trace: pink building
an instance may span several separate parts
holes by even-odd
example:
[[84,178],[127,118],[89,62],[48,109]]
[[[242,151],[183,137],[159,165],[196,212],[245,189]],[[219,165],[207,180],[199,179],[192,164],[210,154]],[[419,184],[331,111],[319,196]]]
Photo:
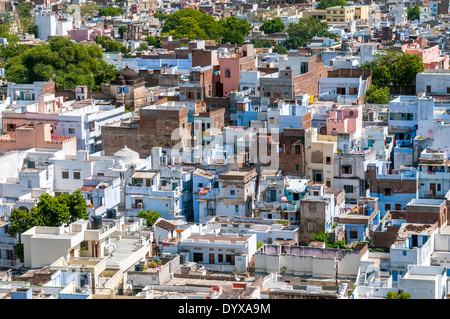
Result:
[[52,136],[50,124],[38,124],[34,126],[23,126],[16,129],[15,133],[7,134],[0,136],[0,151],[21,150],[25,150],[33,148],[40,148],[63,149],[67,155],[75,155],[77,148],[76,137],[56,136]]
[[347,106],[343,105],[336,108],[337,109],[332,110],[330,116],[327,120],[327,135],[332,135],[338,133],[351,133],[355,137],[361,136],[362,132],[362,105]]
[[90,29],[84,28],[86,29],[74,29],[70,31],[70,34],[71,40],[78,42],[87,41],[91,42],[95,41],[95,37],[98,35],[111,37],[109,38],[112,39],[111,34],[111,30],[94,29]]
[[425,69],[449,69],[449,55],[442,55],[438,45],[433,46],[425,48],[421,48],[420,44],[414,43],[410,45],[405,45],[402,49],[403,52],[410,54],[419,54],[422,58]]
[[220,81],[222,84],[222,90],[223,96],[227,96],[234,90],[239,90],[240,80],[240,71],[257,71],[257,69],[254,52],[253,51],[253,45],[249,44],[250,45],[245,45],[240,48],[237,48],[238,51],[230,54],[229,56],[219,58],[220,72]]

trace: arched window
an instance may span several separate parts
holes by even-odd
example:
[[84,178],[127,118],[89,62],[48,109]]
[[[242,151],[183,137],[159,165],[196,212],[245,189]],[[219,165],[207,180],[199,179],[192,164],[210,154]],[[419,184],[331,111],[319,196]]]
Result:
[[230,72],[229,68],[228,70],[227,68],[225,71],[225,78],[230,78],[231,77]]

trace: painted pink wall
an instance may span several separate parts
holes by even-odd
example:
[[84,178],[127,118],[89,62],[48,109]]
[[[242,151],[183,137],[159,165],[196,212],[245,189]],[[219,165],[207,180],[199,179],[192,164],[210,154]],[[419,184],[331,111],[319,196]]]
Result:
[[[336,131],[339,133],[355,133],[359,134],[362,130],[362,116],[361,107],[358,107],[358,109],[339,109],[342,113],[341,119],[338,119],[337,117],[338,109],[331,112],[330,116],[327,120],[327,135],[331,135],[331,131]],[[353,112],[353,116],[350,116],[350,112]]]
[[[240,79],[240,65],[239,58],[219,58],[220,72],[220,80],[223,85],[223,92],[224,96],[229,96],[230,92],[234,90],[239,89]],[[225,70],[230,69],[230,78],[225,78]]]

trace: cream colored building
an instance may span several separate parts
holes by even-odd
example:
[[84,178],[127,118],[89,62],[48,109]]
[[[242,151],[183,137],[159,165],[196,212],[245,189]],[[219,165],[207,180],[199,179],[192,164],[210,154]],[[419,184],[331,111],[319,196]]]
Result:
[[324,182],[329,187],[333,187],[334,169],[334,155],[337,150],[337,136],[322,135],[318,135],[316,127],[312,127],[305,130],[305,170],[306,178],[316,182]]
[[307,18],[312,17],[316,18],[320,20],[326,20],[327,16],[327,10],[307,10],[309,11],[305,11],[301,12],[302,16],[302,18]]
[[350,21],[357,20],[368,20],[368,6],[362,5],[360,6],[338,6],[330,7],[326,9],[326,19],[328,23],[346,23]]
[[149,231],[134,232],[133,236],[130,236],[126,230],[130,230],[128,220],[122,217],[115,219],[105,219],[101,222],[92,223],[88,220],[79,220],[67,226],[53,227],[36,226],[21,234],[21,239],[24,249],[24,267],[37,268],[52,264],[61,258],[63,258],[67,261],[74,258],[83,257],[106,258],[107,268],[125,271],[141,259],[151,252],[151,240],[152,236]]

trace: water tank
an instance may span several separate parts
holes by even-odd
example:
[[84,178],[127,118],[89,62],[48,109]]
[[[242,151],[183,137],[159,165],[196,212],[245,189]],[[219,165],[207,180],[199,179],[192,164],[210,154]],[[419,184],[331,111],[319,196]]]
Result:
[[107,212],[107,218],[115,219],[117,215],[116,212],[116,210],[114,209],[108,209]]
[[143,271],[143,266],[140,264],[136,264],[135,267],[135,271]]
[[92,228],[95,229],[101,229],[102,227],[102,216],[93,216],[92,219]]

